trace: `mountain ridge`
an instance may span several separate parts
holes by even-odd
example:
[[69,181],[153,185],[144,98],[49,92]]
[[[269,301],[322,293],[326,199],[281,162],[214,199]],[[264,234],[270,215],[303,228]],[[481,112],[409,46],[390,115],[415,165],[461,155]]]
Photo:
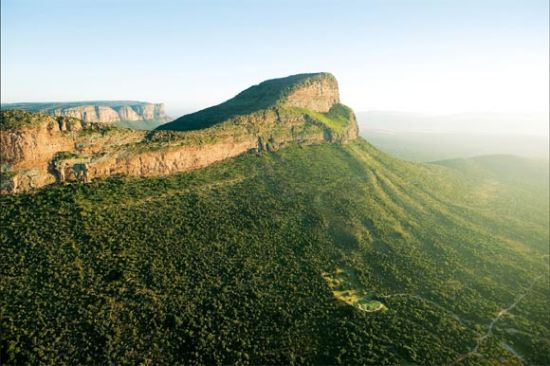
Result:
[[157,130],[190,130],[208,127],[225,122],[235,117],[254,113],[263,109],[275,108],[280,106],[304,108],[319,112],[329,112],[332,106],[340,102],[337,80],[332,74],[324,72],[314,73],[298,74],[285,77],[267,80],[243,90],[234,97],[222,103],[181,117],[158,127]]
[[131,122],[138,122],[161,123],[168,121],[171,118],[164,112],[164,103],[154,103],[125,100],[103,100],[99,101],[52,102],[32,103],[34,102],[22,103],[8,103],[0,105],[2,109],[14,109],[23,110],[29,112],[36,112],[48,114],[57,117],[70,117],[77,118],[85,122],[98,122],[119,124],[124,123],[131,127]]
[[[158,176],[200,168],[221,160],[247,152],[273,151],[292,144],[344,143],[358,136],[357,123],[352,109],[340,103],[336,79],[330,73],[295,75],[289,80],[298,80],[288,89],[278,88],[276,98],[250,112],[250,108],[254,103],[248,103],[244,109],[222,110],[220,121],[209,119],[198,129],[180,129],[177,124],[168,124],[150,132],[119,128],[106,124],[89,122],[75,118],[31,113],[18,110],[2,110],[0,124],[5,127],[0,132],[0,152],[4,158],[1,193],[16,193],[54,183],[85,182],[113,175]],[[247,89],[241,94],[252,100],[266,99],[266,94],[253,92],[258,86]],[[268,80],[264,86],[280,83],[287,84],[288,78]]]

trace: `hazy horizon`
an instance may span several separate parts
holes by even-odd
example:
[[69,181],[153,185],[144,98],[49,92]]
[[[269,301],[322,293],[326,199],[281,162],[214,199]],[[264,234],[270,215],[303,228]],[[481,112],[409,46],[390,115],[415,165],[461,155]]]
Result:
[[374,110],[445,114],[479,111],[506,113],[548,113],[548,1],[474,1],[446,2],[420,1],[413,4],[407,1],[277,1],[266,3],[243,1],[227,4],[220,1],[127,1],[5,0],[2,4],[2,46],[1,87],[3,103],[87,100],[140,100],[165,103],[171,110],[196,110],[224,101],[249,86],[267,79],[305,72],[328,71],[338,78],[343,101],[357,111]]
[[550,365],[550,247],[549,0],[1,0],[0,121],[0,274],[0,364],[123,365],[479,365]]

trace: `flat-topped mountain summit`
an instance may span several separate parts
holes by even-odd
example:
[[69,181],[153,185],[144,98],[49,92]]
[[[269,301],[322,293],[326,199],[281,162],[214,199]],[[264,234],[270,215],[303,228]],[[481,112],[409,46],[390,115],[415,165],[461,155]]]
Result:
[[93,179],[115,175],[140,176],[156,176],[195,169],[250,151],[258,152],[273,151],[291,144],[316,144],[326,142],[342,143],[357,137],[358,131],[355,116],[352,110],[339,102],[338,84],[333,75],[326,73],[298,75],[266,81],[250,88],[225,103],[188,115],[161,126],[155,131],[148,132],[115,127],[110,124],[92,122],[78,118],[27,112],[20,110],[2,110],[1,115],[0,152],[2,156],[2,192],[11,193],[23,191],[53,183],[74,182],[88,182]]
[[277,108],[304,108],[313,111],[327,113],[334,106],[340,102],[337,79],[331,73],[309,73],[289,76],[282,78],[268,80],[244,90],[233,98],[216,106],[210,107],[194,113],[183,116],[171,122],[158,127],[161,130],[192,130],[199,129],[225,122],[237,116],[251,114],[264,109]]

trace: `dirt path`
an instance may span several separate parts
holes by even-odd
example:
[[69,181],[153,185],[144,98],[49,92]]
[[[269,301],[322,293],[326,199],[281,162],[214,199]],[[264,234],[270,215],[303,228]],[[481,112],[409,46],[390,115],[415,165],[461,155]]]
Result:
[[[529,293],[537,281],[543,277],[543,275],[540,275],[533,280],[530,285],[525,291],[525,292],[518,296],[512,304],[506,308],[499,311],[495,317],[494,317],[489,325],[486,333],[477,339],[475,347],[469,352],[461,356],[456,360],[448,366],[452,366],[475,354],[480,355],[478,351],[481,345],[485,340],[493,335],[493,329],[495,325],[501,318],[503,316],[509,312],[518,305],[523,298]],[[520,359],[522,358],[514,352],[510,352]]]

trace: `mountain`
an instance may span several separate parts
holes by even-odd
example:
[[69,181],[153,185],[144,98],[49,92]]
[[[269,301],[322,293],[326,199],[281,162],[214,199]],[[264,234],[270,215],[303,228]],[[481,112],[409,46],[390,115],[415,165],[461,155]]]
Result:
[[[472,364],[546,365],[550,363],[548,235],[548,183],[545,191],[534,191],[520,182],[510,182],[495,163],[477,160],[463,164],[426,164],[403,161],[382,153],[361,138],[342,144],[292,145],[276,151],[241,155],[198,170],[164,177],[114,177],[85,184],[53,186],[28,194],[0,196],[0,273],[0,355],[7,364],[279,364],[463,365]],[[515,164],[513,158],[497,157],[498,162],[536,178],[538,166]],[[487,176],[465,164],[493,170]]]
[[269,109],[279,111],[283,113],[289,110],[299,111],[305,109],[314,112],[326,113],[340,106],[338,85],[334,76],[329,73],[312,73],[308,74],[300,74],[282,78],[268,80],[244,90],[232,99],[220,104],[179,118],[171,122],[158,127],[159,130],[195,130],[234,120],[240,116],[247,115],[251,118]]
[[432,365],[550,365],[549,264],[549,202],[548,171],[541,162],[510,156],[492,156],[441,161],[429,164],[404,161],[385,154],[360,137],[353,111],[339,102],[337,79],[325,72],[270,80],[251,87],[225,103],[183,117],[149,132],[67,117],[4,109],[0,114],[1,192],[0,201],[0,360],[2,364],[46,364],[325,365],[348,364],[392,365],[401,364]]
[[[160,126],[159,130],[150,132],[118,128],[100,123],[93,123],[70,117],[58,117],[42,114],[35,114],[19,110],[5,110],[1,111],[0,152],[3,156],[1,193],[16,193],[54,183],[85,182],[114,175],[155,176],[196,169],[247,152],[272,151],[293,144],[307,145],[326,142],[344,143],[357,137],[358,131],[353,111],[339,102],[338,89],[336,79],[327,73],[297,75],[268,81],[245,91],[233,100],[224,103],[225,107],[215,107],[183,117],[173,122]],[[187,118],[198,122],[192,122],[193,130],[179,126]]]
[[82,102],[37,103],[16,103],[2,104],[1,109],[16,109],[31,112],[38,112],[47,114],[58,117],[71,117],[79,119],[85,122],[96,122],[111,123],[120,127],[139,128],[151,129],[171,119],[164,113],[164,104],[156,104],[144,102],[130,101],[84,101]]

